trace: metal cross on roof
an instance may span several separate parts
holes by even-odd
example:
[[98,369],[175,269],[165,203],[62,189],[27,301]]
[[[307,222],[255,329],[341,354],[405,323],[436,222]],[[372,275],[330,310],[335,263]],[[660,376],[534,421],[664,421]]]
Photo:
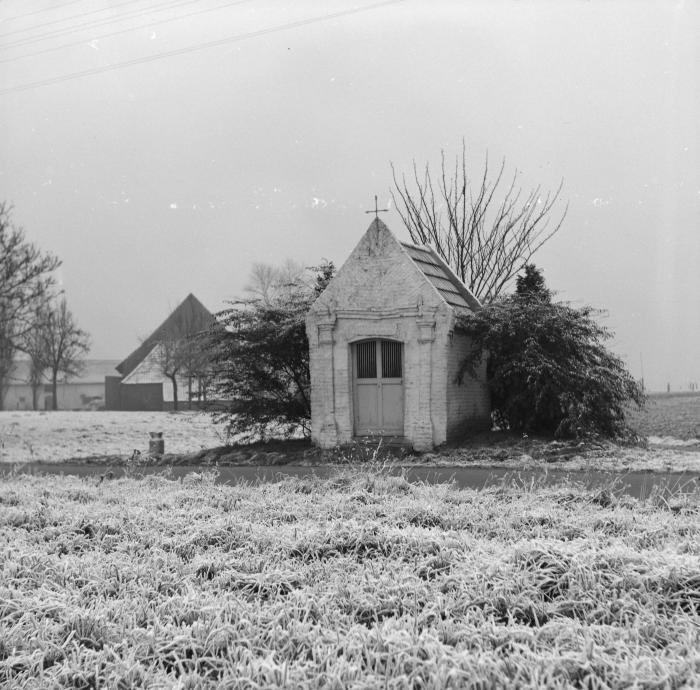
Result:
[[375,208],[376,209],[372,210],[365,211],[365,213],[375,213],[375,217],[378,221],[378,213],[381,212],[387,212],[390,210],[388,209],[379,209],[378,206],[378,199],[377,195],[374,196],[375,202]]

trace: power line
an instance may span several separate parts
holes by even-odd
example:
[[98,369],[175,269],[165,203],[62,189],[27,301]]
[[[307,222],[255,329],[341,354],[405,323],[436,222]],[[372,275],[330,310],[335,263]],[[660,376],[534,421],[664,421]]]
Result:
[[[253,1],[251,0],[236,0],[217,7],[200,9],[184,14],[175,17],[171,17],[99,35],[91,38],[91,42],[96,41],[134,31],[184,19],[191,16],[216,11],[237,5]],[[71,43],[60,45],[23,55],[7,58],[0,59],[0,64],[36,57],[40,55],[72,47],[86,45],[86,40],[79,40]]]
[[[64,35],[75,33],[85,28],[94,28],[118,22],[148,14],[154,11],[164,9],[169,9],[198,2],[199,0],[170,0],[159,5],[154,5],[145,10],[141,9],[106,19],[91,20],[80,24],[76,24],[71,27],[66,27],[52,31],[36,36],[29,37],[5,44],[2,48],[12,48],[39,42],[47,38],[58,38]],[[114,7],[120,7],[140,0],[127,0],[129,1]]]
[[[89,21],[58,29],[35,36],[26,37],[4,45],[3,48],[15,48],[34,43],[40,42],[46,39],[52,39],[75,33],[85,29],[91,29],[125,21],[165,9],[171,9],[198,2],[198,0],[169,0],[166,2],[150,6],[146,9],[138,8],[107,19],[93,19]],[[137,0],[127,0],[129,1],[115,7],[120,7],[139,1]]]
[[56,5],[36,10],[35,11],[13,16],[6,19],[3,21],[13,21],[45,12],[63,8],[76,3],[84,1],[82,0],[71,0],[68,2],[64,3],[60,5]]
[[11,31],[4,34],[0,34],[0,38],[4,38],[11,35],[34,30],[59,23],[66,22],[72,19],[79,18],[89,15],[121,7],[129,4],[133,4],[140,1],[138,0],[127,0],[126,2],[106,8],[96,9],[43,23],[32,26]]
[[401,3],[405,0],[386,0],[375,4],[297,21],[266,29],[250,32],[200,44],[144,57],[60,76],[7,88],[0,91],[0,96],[59,83],[70,80],[121,69],[127,67],[185,54],[265,35],[272,33],[301,27],[320,22],[373,10],[386,6]]

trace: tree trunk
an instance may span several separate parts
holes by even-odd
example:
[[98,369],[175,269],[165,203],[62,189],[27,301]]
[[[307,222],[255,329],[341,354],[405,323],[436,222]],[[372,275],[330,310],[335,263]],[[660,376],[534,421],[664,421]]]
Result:
[[188,376],[188,409],[191,410],[192,408],[192,376]]
[[52,374],[52,410],[58,410],[57,401],[57,379],[58,371],[54,371]]
[[39,410],[38,409],[38,400],[39,386],[37,385],[33,385],[32,388],[32,409],[35,411]]
[[178,389],[177,384],[176,375],[169,376],[172,383],[173,391],[173,411],[178,411]]
[[[0,411],[4,410],[5,397],[8,391],[9,385],[9,378],[13,368],[13,363],[12,358],[8,360],[6,351],[4,351],[6,346],[0,337]],[[0,215],[2,211],[1,203],[0,206]]]

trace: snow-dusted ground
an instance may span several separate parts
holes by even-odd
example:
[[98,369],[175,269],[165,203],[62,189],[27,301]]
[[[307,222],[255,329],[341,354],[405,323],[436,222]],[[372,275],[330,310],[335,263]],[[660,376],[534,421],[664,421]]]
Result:
[[603,471],[620,472],[635,471],[700,473],[700,448],[685,451],[650,446],[649,448],[637,448],[617,447],[604,452],[587,451],[569,456],[556,458],[538,457],[525,453],[517,455],[513,454],[501,459],[488,458],[476,459],[458,449],[450,454],[449,458],[433,456],[429,459],[437,465],[472,466],[490,466],[516,470],[539,469],[552,469],[568,471]]
[[[52,412],[8,411],[0,413],[0,463],[59,462],[82,458],[130,458],[135,449],[146,455],[149,447],[149,432],[163,432],[166,453],[184,454],[225,445],[224,429],[212,423],[210,415],[191,412],[112,412],[106,411]],[[649,448],[621,447],[610,444],[577,447],[567,444],[540,442],[524,445],[511,442],[471,444],[404,459],[408,463],[465,466],[488,466],[518,469],[545,468],[571,470],[605,470],[612,471],[645,470],[660,472],[700,472],[700,438],[681,440],[667,436],[649,438]]]
[[696,446],[700,447],[700,439],[696,438],[686,439],[681,439],[670,436],[649,436],[647,440],[652,446],[675,447],[691,447]]
[[212,423],[211,416],[200,413],[80,411],[35,412],[31,411],[0,411],[0,462],[7,463],[39,461],[44,462],[59,462],[75,458],[85,458],[97,456],[113,456],[130,457],[135,449],[147,454],[149,447],[149,432],[163,432],[166,453],[187,453],[224,444],[223,429]]

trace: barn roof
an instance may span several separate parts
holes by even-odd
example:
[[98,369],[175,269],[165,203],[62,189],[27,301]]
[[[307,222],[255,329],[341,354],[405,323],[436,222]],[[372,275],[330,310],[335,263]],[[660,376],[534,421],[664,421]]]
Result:
[[481,307],[479,302],[445,262],[428,246],[419,246],[401,242],[401,244],[413,262],[417,266],[448,304],[455,308],[473,311]]
[[163,337],[178,338],[205,330],[213,323],[214,317],[191,292],[156,329],[129,355],[114,368],[123,376],[127,376],[141,363]]

